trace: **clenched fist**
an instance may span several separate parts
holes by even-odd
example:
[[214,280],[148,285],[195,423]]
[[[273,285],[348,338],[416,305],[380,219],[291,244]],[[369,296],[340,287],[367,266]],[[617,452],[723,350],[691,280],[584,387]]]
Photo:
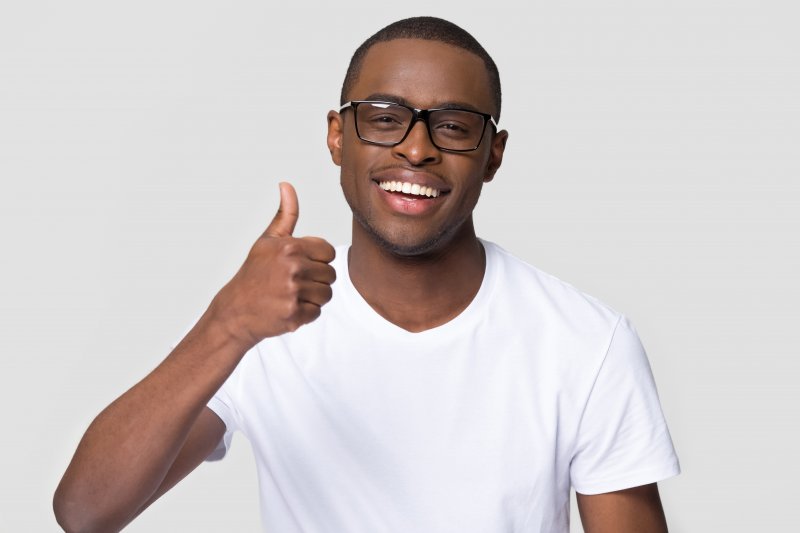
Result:
[[297,194],[290,183],[280,183],[280,205],[277,213],[265,231],[254,244],[240,270],[219,292],[212,303],[213,316],[236,338],[251,347],[263,339],[292,331],[320,317],[321,307],[332,298],[331,285],[336,277],[334,269],[329,263],[334,259],[335,250],[327,241],[314,237],[296,238],[292,236],[299,214]]

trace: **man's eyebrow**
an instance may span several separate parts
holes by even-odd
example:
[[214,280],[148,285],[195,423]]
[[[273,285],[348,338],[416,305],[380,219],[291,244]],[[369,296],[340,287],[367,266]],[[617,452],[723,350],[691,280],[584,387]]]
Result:
[[381,101],[395,103],[408,106],[413,107],[407,100],[401,97],[394,95],[386,93],[372,93],[363,100],[370,101]]
[[[396,95],[385,93],[374,93],[363,99],[370,101],[381,101],[395,103],[415,108],[409,101],[402,97]],[[483,112],[473,105],[465,102],[452,101],[450,102],[445,102],[434,105],[432,108],[439,109],[463,109],[478,112]]]

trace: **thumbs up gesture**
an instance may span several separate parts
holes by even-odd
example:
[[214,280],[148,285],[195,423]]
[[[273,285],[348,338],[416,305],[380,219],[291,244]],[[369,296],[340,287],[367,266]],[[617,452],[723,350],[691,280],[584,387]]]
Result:
[[266,338],[293,331],[319,317],[321,313],[321,307],[332,298],[331,284],[335,281],[335,271],[329,263],[335,258],[335,250],[327,241],[314,237],[296,238],[292,236],[299,214],[297,194],[291,184],[280,183],[280,205],[277,213],[265,231],[253,245],[245,262],[229,283],[222,288],[212,303],[213,316],[231,333],[249,348]]

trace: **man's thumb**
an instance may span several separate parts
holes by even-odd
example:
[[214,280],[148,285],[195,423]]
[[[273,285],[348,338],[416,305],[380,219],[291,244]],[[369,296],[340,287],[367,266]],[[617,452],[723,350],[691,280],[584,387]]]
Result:
[[297,195],[293,186],[287,182],[279,182],[280,194],[280,203],[279,208],[275,216],[265,231],[265,236],[276,237],[284,237],[291,236],[293,232],[298,219],[299,211]]

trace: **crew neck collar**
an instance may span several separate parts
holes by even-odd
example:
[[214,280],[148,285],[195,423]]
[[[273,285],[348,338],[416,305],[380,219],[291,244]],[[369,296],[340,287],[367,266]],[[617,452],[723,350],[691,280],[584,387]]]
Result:
[[347,304],[353,308],[353,316],[365,321],[364,327],[372,331],[377,331],[380,335],[411,339],[430,338],[449,335],[453,330],[463,334],[464,328],[476,323],[485,312],[488,301],[492,292],[496,271],[497,254],[493,243],[479,239],[485,253],[485,268],[481,285],[470,303],[456,316],[444,324],[419,332],[411,332],[389,321],[372,308],[354,286],[350,277],[348,259],[349,245],[343,245],[337,252],[337,284],[341,283],[341,293]]

